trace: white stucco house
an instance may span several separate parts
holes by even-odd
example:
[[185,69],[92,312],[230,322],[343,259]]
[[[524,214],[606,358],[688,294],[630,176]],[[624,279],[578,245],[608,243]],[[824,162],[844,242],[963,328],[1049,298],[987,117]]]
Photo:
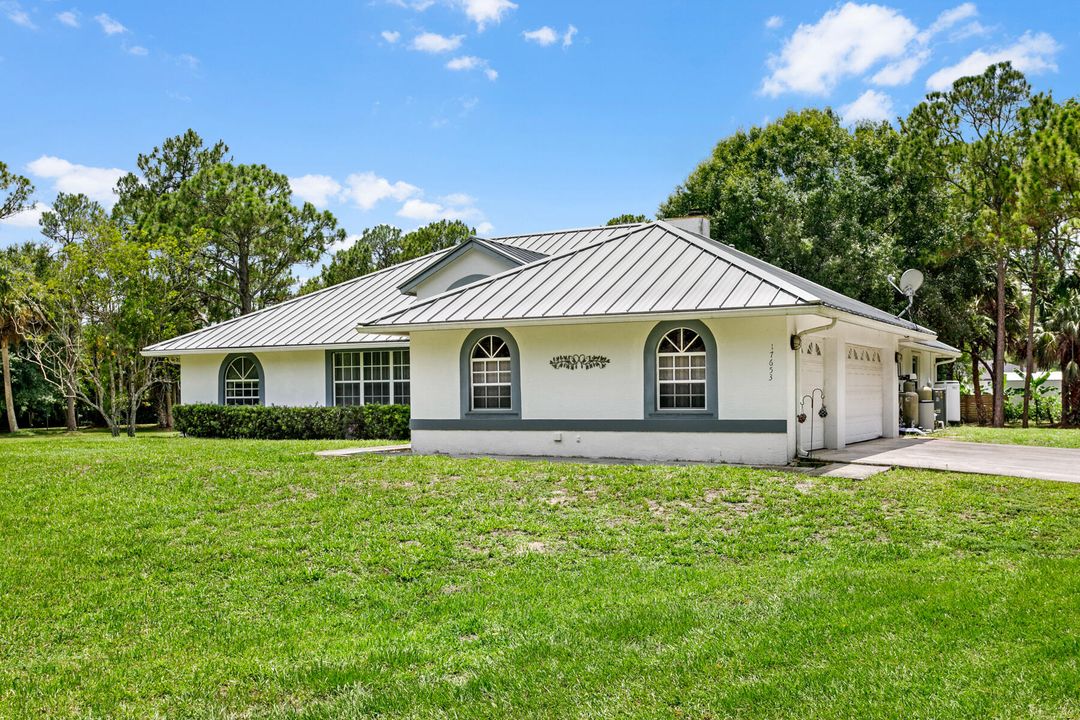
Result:
[[840,294],[710,239],[706,219],[683,219],[467,241],[455,247],[148,347],[146,354],[179,358],[184,403],[307,405],[369,403],[410,403],[413,447],[419,453],[504,454],[784,464],[801,453],[899,434],[898,378],[915,372],[921,385],[936,378],[936,366],[960,355],[926,328]]

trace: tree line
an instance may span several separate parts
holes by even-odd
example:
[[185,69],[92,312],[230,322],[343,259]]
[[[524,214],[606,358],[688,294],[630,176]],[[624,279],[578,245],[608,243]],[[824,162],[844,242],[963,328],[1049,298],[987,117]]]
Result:
[[949,91],[932,93],[895,127],[888,123],[863,123],[849,130],[831,110],[793,111],[775,122],[726,137],[658,209],[662,218],[702,212],[710,217],[713,237],[779,266],[878,307],[900,312],[906,303],[887,282],[888,276],[910,266],[922,269],[928,278],[913,308],[914,320],[938,331],[941,339],[964,350],[966,375],[974,394],[982,396],[982,379],[990,380],[992,403],[985,421],[999,427],[1006,421],[1005,363],[1012,358],[1023,367],[1025,382],[1021,419],[1028,426],[1035,370],[1060,369],[1063,375],[1062,412],[1065,425],[1080,426],[1080,106],[1074,97],[1058,103],[1049,93],[1033,93],[1024,75],[1005,63],[992,66],[980,75],[959,79]]
[[[957,81],[949,91],[930,94],[896,127],[884,121],[847,128],[832,110],[806,109],[724,138],[657,209],[658,218],[701,212],[710,218],[713,238],[872,305],[900,312],[904,302],[886,280],[908,266],[922,269],[929,280],[919,293],[911,317],[965,351],[964,374],[976,396],[988,378],[992,401],[985,423],[1005,423],[1005,363],[1012,358],[1025,368],[1022,422],[1028,425],[1035,369],[1061,369],[1063,376],[1062,421],[1080,426],[1080,103],[1033,92],[1023,75],[1006,63]],[[349,240],[331,213],[294,202],[287,178],[264,166],[234,163],[224,142],[208,145],[191,129],[136,158],[137,171],[120,178],[111,212],[82,195],[59,194],[41,220],[41,241],[8,248],[0,256],[0,334],[8,428],[16,428],[15,406],[40,407],[61,397],[68,428],[75,428],[77,406],[94,411],[113,432],[134,432],[138,411],[151,399],[166,425],[177,381],[175,364],[138,353],[148,344],[333,285],[456,244],[475,232],[460,221],[441,221],[408,233],[386,224],[369,228]],[[30,206],[33,185],[0,163],[0,219]],[[329,252],[329,260],[314,277],[300,284],[294,268],[314,265]],[[611,224],[645,221],[645,215],[612,217]]]
[[[144,357],[140,351],[149,344],[275,304],[299,292],[311,292],[456,243],[475,232],[462,222],[441,221],[408,233],[383,225],[365,231],[301,287],[294,272],[298,267],[313,266],[331,250],[346,244],[347,235],[330,212],[294,202],[287,177],[263,165],[234,163],[225,142],[208,145],[191,129],[138,156],[137,171],[124,175],[115,186],[116,204],[109,210],[82,194],[59,193],[40,221],[41,240],[7,248],[0,254],[0,331],[6,427],[18,430],[17,411],[21,407],[44,414],[50,405],[62,403],[66,428],[77,429],[79,407],[90,411],[114,433],[134,434],[140,410],[149,402],[158,406],[161,425],[171,426],[171,409],[178,380],[176,364],[164,359]],[[0,162],[0,220],[32,207],[33,184]]]

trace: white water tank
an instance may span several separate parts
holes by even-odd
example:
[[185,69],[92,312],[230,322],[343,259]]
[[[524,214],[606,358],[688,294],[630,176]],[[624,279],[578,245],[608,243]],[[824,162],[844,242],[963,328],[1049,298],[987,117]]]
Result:
[[948,380],[935,383],[934,389],[945,389],[945,402],[946,412],[944,420],[948,423],[957,423],[961,422],[960,398],[961,397],[960,386],[960,382],[955,380]]

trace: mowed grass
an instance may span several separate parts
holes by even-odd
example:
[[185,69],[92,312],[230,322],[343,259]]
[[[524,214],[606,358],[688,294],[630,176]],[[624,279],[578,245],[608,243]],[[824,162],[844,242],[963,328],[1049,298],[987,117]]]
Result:
[[993,428],[976,425],[963,425],[947,428],[942,435],[951,439],[974,442],[1069,448],[1080,448],[1080,429],[1072,429],[1037,427],[1022,428],[1018,427]]
[[543,718],[937,718],[1080,717],[1080,485],[898,470],[862,482],[738,468],[612,466],[416,457],[314,458],[311,451],[340,443],[205,441],[162,436],[121,439],[93,436],[0,439],[0,717]]

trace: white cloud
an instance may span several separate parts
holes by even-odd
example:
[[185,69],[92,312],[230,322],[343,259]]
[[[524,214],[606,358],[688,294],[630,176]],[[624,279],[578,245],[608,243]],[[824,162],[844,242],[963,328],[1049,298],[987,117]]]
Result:
[[1013,45],[993,50],[976,50],[956,64],[941,69],[931,75],[926,82],[926,88],[937,91],[947,90],[958,78],[982,73],[988,66],[1001,62],[1010,61],[1016,69],[1029,74],[1058,70],[1054,57],[1061,49],[1060,45],[1050,34],[1025,32]]
[[436,202],[426,201],[414,198],[406,201],[399,210],[397,214],[402,217],[415,220],[426,222],[442,219],[442,215],[445,209],[444,206]]
[[498,24],[506,13],[518,7],[517,5],[509,0],[460,0],[461,5],[468,17],[476,23],[478,31],[483,31],[488,24]]
[[475,205],[477,199],[465,193],[453,193],[439,198],[440,202],[450,205],[462,206]]
[[31,207],[4,219],[0,220],[0,224],[21,228],[37,228],[41,217],[44,212],[51,210],[51,207],[41,202],[35,202]]
[[563,34],[562,45],[565,48],[572,45],[574,36],[578,33],[578,29],[572,24],[568,26],[567,31]]
[[11,22],[28,29],[37,29],[29,15],[21,6],[18,2],[0,2],[0,8]]
[[763,82],[762,93],[774,97],[788,91],[826,95],[846,76],[862,74],[878,63],[902,57],[917,33],[916,26],[896,10],[878,5],[861,5],[849,2],[840,7],[829,11],[816,23],[800,25],[786,42],[780,53],[769,58],[770,75]]
[[783,24],[783,18],[777,15],[773,15],[768,18],[765,22],[765,28],[772,30],[779,29]]
[[397,43],[401,35],[399,31],[393,31],[385,30],[381,32],[381,36],[387,43],[392,44]]
[[418,12],[422,12],[426,10],[430,7],[435,4],[435,0],[414,0],[411,2],[407,2],[404,0],[389,0],[390,4],[396,5],[400,7],[414,10]]
[[931,51],[923,49],[910,56],[885,66],[871,77],[871,82],[877,85],[886,86],[893,86],[904,85],[912,81],[915,73],[928,61]]
[[464,193],[451,193],[438,199],[438,202],[425,200],[419,197],[407,199],[397,212],[397,216],[423,223],[428,223],[440,220],[459,220],[476,224],[477,231],[481,233],[490,233],[493,227],[476,205],[476,198]]
[[68,10],[56,14],[56,19],[63,24],[75,28],[80,27],[80,24],[77,12],[73,10]]
[[452,70],[468,70],[475,69],[481,66],[484,61],[474,56],[463,56],[454,58],[447,62],[446,67]]
[[853,102],[839,109],[846,124],[853,124],[862,121],[891,121],[894,115],[891,97],[882,92],[870,89],[866,91]]
[[106,35],[111,35],[124,33],[128,31],[126,27],[118,21],[114,19],[107,14],[101,13],[94,18],[99,24]]
[[[478,222],[490,231],[491,227],[483,213],[476,206],[476,198],[466,193],[459,192],[447,194],[435,200],[426,200],[422,189],[404,181],[393,182],[370,171],[350,174],[342,184],[329,175],[310,174],[288,179],[293,195],[322,209],[335,202],[351,202],[364,211],[369,211],[382,201],[393,200],[402,203],[397,212],[399,217],[424,223],[444,219]],[[355,242],[355,237],[349,237],[341,247],[347,247]]]
[[449,220],[476,221],[483,219],[483,214],[474,206],[451,206],[436,202],[428,201],[417,198],[413,198],[406,201],[397,212],[397,216],[424,223],[428,223],[440,220]]
[[930,26],[919,34],[918,38],[920,42],[925,44],[934,36],[952,27],[963,20],[976,16],[978,12],[974,3],[966,2],[953,8],[943,11]]
[[491,68],[487,60],[473,56],[461,56],[452,59],[446,63],[446,68],[455,71],[461,71],[482,70],[489,80],[493,81],[497,79],[498,75],[497,71]]
[[453,51],[460,47],[464,36],[460,35],[449,36],[445,36],[435,33],[426,32],[418,35],[413,39],[411,47],[415,50],[431,53],[443,53]]
[[178,64],[192,70],[197,70],[201,62],[197,57],[187,53],[184,53],[177,56],[176,60]]
[[113,189],[120,177],[126,172],[117,168],[102,168],[79,165],[54,156],[43,156],[28,164],[27,169],[38,178],[53,179],[54,189],[59,192],[84,194],[91,199],[108,204],[115,202]]
[[369,171],[361,173],[355,173],[348,176],[345,183],[346,186],[342,192],[342,197],[352,201],[363,210],[371,210],[377,203],[389,198],[399,201],[403,201],[420,193],[420,188],[402,181],[392,182]]
[[962,27],[951,33],[948,38],[950,42],[957,42],[971,37],[987,35],[993,31],[993,28],[984,25],[978,21],[973,21],[966,24]]
[[548,46],[554,44],[558,39],[558,34],[554,29],[549,26],[543,26],[535,30],[523,32],[523,36],[527,41],[534,42],[542,46]]
[[535,43],[543,47],[553,45],[561,39],[563,48],[572,46],[574,36],[578,33],[578,29],[572,23],[562,35],[553,28],[549,26],[543,26],[535,30],[522,32],[522,34],[526,41]]
[[320,208],[324,208],[328,206],[331,200],[339,197],[343,188],[339,183],[330,176],[310,174],[288,180],[293,194],[305,201],[309,202]]
[[145,56],[149,54],[148,49],[142,46],[137,45],[127,48],[127,53],[137,56]]

